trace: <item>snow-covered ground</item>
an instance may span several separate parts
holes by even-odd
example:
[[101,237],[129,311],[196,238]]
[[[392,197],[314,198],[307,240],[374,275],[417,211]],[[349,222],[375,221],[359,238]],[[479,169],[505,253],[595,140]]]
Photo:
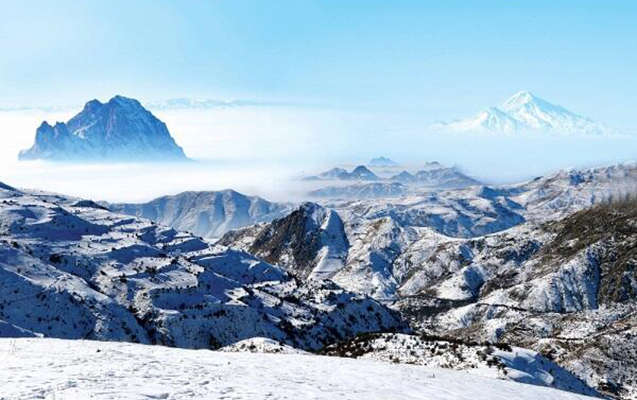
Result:
[[0,374],[2,381],[0,396],[1,400],[42,399],[70,400],[101,399],[125,399],[129,400],[156,399],[387,399],[487,400],[584,399],[591,398],[557,390],[482,377],[461,372],[411,365],[394,365],[380,362],[296,354],[221,353],[204,350],[189,350],[126,343],[49,339],[0,339]]

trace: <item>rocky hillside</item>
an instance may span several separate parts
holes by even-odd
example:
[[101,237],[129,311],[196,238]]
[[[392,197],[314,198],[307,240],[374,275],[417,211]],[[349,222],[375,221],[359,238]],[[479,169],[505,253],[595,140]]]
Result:
[[59,338],[128,341],[191,348],[215,348],[255,336],[266,337],[304,349],[316,349],[332,342],[366,332],[406,329],[398,315],[370,298],[348,292],[329,281],[298,281],[281,268],[262,261],[244,252],[219,249],[193,235],[158,225],[148,220],[114,213],[95,203],[47,193],[19,191],[0,188],[0,319],[2,331]]
[[21,160],[42,159],[64,161],[152,161],[159,162],[181,160],[187,160],[183,150],[178,146],[165,125],[136,100],[120,96],[116,96],[106,103],[95,100],[89,101],[81,112],[65,123],[59,122],[52,126],[45,122],[37,129],[34,143],[32,147],[21,152],[19,156]]
[[330,278],[345,265],[349,245],[346,237],[342,220],[335,211],[328,210],[314,203],[306,203],[286,217],[274,221],[270,224],[260,225],[228,233],[217,243],[246,250],[262,259],[285,268],[291,273],[299,278],[314,278],[325,279]]
[[466,240],[450,241],[429,247],[415,247],[394,265],[408,276],[403,288],[403,297],[394,305],[424,331],[452,334],[457,337],[474,340],[503,341],[547,353],[592,386],[609,395],[630,398],[637,396],[637,265],[637,202],[633,200],[600,205],[583,210],[557,221],[520,227],[495,235]]
[[[565,171],[518,185],[494,188],[481,187],[388,199],[323,202],[326,209],[337,213],[343,222],[348,245],[345,263],[329,277],[339,285],[357,293],[364,293],[396,307],[418,330],[475,341],[506,342],[547,354],[590,385],[606,395],[630,399],[637,396],[636,376],[637,278],[635,273],[637,240],[635,202],[626,200],[637,183],[637,168],[634,163],[601,168]],[[223,244],[243,248],[254,253],[262,249],[253,241],[256,233],[273,229],[273,223],[246,229],[235,241],[229,234]],[[311,268],[305,259],[290,257],[284,261],[273,259],[293,274]],[[270,252],[285,254],[290,248],[287,242],[280,242]],[[293,245],[298,253],[311,246],[297,242]]]

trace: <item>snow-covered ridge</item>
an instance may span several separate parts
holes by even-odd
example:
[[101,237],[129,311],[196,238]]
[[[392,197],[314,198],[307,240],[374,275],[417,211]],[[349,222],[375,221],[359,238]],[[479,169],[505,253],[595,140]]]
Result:
[[533,133],[546,132],[556,134],[606,134],[613,133],[610,129],[588,118],[576,114],[562,107],[540,98],[527,91],[520,91],[504,102],[501,107],[490,107],[478,113],[475,117],[443,123],[438,126],[443,129],[458,132],[488,132],[512,134],[517,133]]
[[126,214],[150,219],[160,224],[170,226],[178,230],[187,231],[206,238],[219,238],[228,231],[259,223],[272,221],[289,213],[293,207],[286,203],[273,203],[257,196],[247,196],[232,190],[213,192],[184,192],[170,196],[163,196],[142,204],[130,204],[120,203],[107,205],[111,210]]
[[185,399],[209,400],[229,397],[236,399],[286,399],[295,398],[332,400],[337,399],[365,400],[374,399],[509,400],[534,400],[544,398],[559,400],[591,399],[590,397],[548,388],[476,376],[461,372],[411,365],[395,365],[369,361],[295,354],[222,353],[203,350],[188,350],[135,344],[47,339],[0,339],[0,352],[4,355],[0,370],[3,380],[1,396],[6,399],[19,400],[42,398],[86,399],[98,396],[105,400],[134,399]]

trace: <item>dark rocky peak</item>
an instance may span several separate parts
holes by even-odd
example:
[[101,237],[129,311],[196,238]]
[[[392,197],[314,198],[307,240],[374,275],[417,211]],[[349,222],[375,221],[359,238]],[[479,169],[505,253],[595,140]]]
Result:
[[52,128],[46,121],[37,130],[35,143],[31,148],[20,153],[20,159],[86,160],[158,161],[173,160],[186,160],[184,152],[174,141],[165,124],[144,108],[138,100],[117,95],[106,103],[102,103],[98,100],[92,100],[86,103],[83,110],[66,123],[58,123]]

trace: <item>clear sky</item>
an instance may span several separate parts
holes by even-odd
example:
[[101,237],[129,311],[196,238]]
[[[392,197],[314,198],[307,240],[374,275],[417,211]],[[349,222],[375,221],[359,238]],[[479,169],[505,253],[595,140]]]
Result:
[[[469,174],[490,183],[515,182],[566,167],[603,165],[637,159],[637,0],[261,0],[0,0],[0,180],[19,187],[32,187],[106,200],[141,199],[180,190],[233,188],[278,199],[266,190],[283,187],[282,176],[318,172],[338,164],[366,163],[371,157],[386,156],[411,167],[433,160],[463,168]],[[146,104],[173,98],[263,101],[263,106],[176,111],[153,110],[190,157],[208,162],[186,172],[167,167],[159,172],[143,167],[78,167],[16,162],[19,150],[30,147],[40,122],[67,121],[87,101],[95,98],[106,101],[116,94],[134,97]],[[592,137],[472,137],[431,134],[432,122],[468,117],[489,106],[497,105],[522,89],[628,134],[620,138]],[[73,106],[47,111],[38,107]],[[272,107],[272,101],[288,105]],[[32,109],[15,111],[21,105]]]
[[91,98],[107,99],[117,92],[149,101],[179,97],[297,101],[368,110],[395,110],[441,119],[461,117],[501,101],[520,89],[528,90],[592,118],[623,127],[632,125],[637,105],[637,0],[538,0],[531,1],[485,0],[415,1],[339,0],[235,0],[217,1],[115,0],[103,1],[38,0],[2,1],[0,16],[0,106],[80,104]]

